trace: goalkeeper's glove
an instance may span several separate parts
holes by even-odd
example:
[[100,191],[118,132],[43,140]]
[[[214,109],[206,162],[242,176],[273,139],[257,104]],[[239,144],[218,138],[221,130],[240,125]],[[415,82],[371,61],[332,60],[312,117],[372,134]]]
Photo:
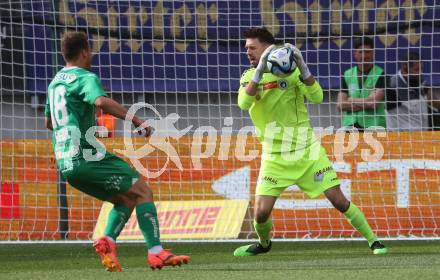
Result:
[[262,78],[264,72],[266,68],[267,63],[267,59],[270,53],[275,47],[275,45],[270,45],[269,47],[265,49],[260,58],[259,62],[257,66],[254,74],[252,78],[252,81],[258,84]]
[[294,59],[301,73],[301,77],[304,81],[305,80],[311,76],[311,74],[308,68],[308,67],[304,61],[303,57],[299,49],[295,46],[289,43],[285,43],[284,46],[290,48],[293,52]]

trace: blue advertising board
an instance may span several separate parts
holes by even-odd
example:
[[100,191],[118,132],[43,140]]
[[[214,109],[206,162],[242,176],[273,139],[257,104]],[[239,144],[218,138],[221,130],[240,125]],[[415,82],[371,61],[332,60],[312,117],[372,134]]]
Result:
[[362,34],[374,35],[376,46],[376,62],[385,68],[387,74],[396,73],[399,58],[410,49],[421,53],[424,63],[424,74],[428,84],[440,85],[440,9],[433,0],[356,1],[313,1],[309,0],[287,1],[223,1],[78,1],[68,0],[55,5],[44,1],[30,1],[26,8],[25,37],[26,89],[30,92],[45,92],[48,84],[63,62],[56,41],[66,29],[78,28],[88,32],[94,49],[93,69],[101,78],[105,87],[114,92],[228,92],[237,90],[241,73],[249,66],[243,45],[242,32],[252,26],[266,26],[279,40],[294,43],[303,51],[307,63],[323,87],[329,89],[339,89],[341,73],[354,64],[352,56],[352,37]]

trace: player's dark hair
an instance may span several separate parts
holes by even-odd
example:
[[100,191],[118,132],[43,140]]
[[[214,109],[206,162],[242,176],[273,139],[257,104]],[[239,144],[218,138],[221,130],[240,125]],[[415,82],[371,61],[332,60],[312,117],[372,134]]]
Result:
[[86,50],[89,48],[88,39],[87,35],[83,32],[80,32],[68,31],[63,34],[63,36],[61,40],[61,49],[63,56],[66,61],[71,61],[77,58],[81,52],[82,50]]
[[372,38],[363,36],[365,37],[356,38],[353,43],[353,48],[356,49],[357,49],[363,46],[368,46],[372,49],[374,49],[374,40]]
[[270,45],[275,44],[275,39],[271,33],[265,28],[255,27],[245,30],[244,32],[244,36],[246,39],[251,38],[257,38],[260,42],[270,44]]
[[411,51],[407,53],[402,57],[401,62],[402,65],[408,65],[409,68],[415,64],[420,62],[420,57],[419,53],[412,51]]

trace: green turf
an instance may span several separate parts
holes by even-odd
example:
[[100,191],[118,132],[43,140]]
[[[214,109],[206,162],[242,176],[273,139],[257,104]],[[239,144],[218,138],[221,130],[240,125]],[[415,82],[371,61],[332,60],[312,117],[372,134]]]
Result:
[[274,242],[272,250],[268,255],[238,258],[232,256],[233,250],[242,243],[165,244],[166,247],[171,247],[175,253],[187,253],[192,257],[189,265],[179,268],[166,267],[160,271],[151,271],[146,265],[143,245],[138,244],[121,244],[119,248],[119,258],[125,272],[118,274],[105,272],[100,265],[91,245],[0,245],[0,279],[91,279],[95,280],[102,279],[172,279],[206,279],[210,280],[233,279],[262,279],[266,280],[285,279],[305,280],[310,279],[340,280],[363,279],[396,279],[400,280],[409,279],[413,280],[440,279],[440,241],[390,241],[385,243],[389,248],[389,254],[384,256],[373,255],[364,242]]

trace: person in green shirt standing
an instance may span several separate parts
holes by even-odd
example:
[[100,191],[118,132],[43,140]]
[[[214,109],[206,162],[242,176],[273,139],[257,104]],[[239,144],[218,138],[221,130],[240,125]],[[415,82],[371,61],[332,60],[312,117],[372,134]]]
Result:
[[384,70],[379,66],[374,64],[374,40],[368,37],[362,37],[355,40],[353,44],[354,50],[353,55],[357,65],[345,71],[341,81],[341,90],[338,95],[338,100],[337,107],[342,113],[342,126],[348,128],[353,127],[362,132],[365,128],[378,127],[386,128],[386,120],[384,99],[385,97],[385,80]]
[[189,256],[177,256],[162,248],[156,208],[153,199],[153,192],[137,171],[133,169],[124,161],[118,157],[106,151],[104,146],[94,138],[96,131],[95,107],[120,119],[131,118],[133,124],[148,138],[152,132],[151,127],[145,127],[143,121],[139,117],[129,115],[127,109],[112,99],[108,98],[97,75],[90,71],[92,56],[86,33],[80,32],[65,32],[61,41],[61,49],[66,63],[65,67],[58,72],[48,87],[48,93],[45,110],[45,119],[46,127],[53,131],[52,138],[58,169],[71,186],[85,193],[103,201],[111,202],[115,205],[110,212],[105,230],[104,236],[94,241],[94,247],[106,269],[112,272],[118,272],[122,271],[116,252],[116,240],[135,208],[137,220],[148,250],[147,263],[152,269],[161,268],[168,265],[180,265],[189,261]]
[[321,87],[307,67],[299,50],[291,44],[284,45],[292,49],[296,63],[298,67],[292,74],[282,78],[265,72],[268,54],[275,48],[275,39],[269,31],[263,28],[252,28],[244,32],[246,40],[245,46],[251,67],[242,74],[238,96],[238,104],[241,109],[248,111],[256,130],[258,139],[262,145],[262,158],[256,190],[256,196],[254,208],[254,227],[259,238],[259,242],[237,248],[233,254],[238,257],[251,256],[268,252],[272,245],[270,234],[272,227],[271,213],[277,199],[287,187],[295,184],[310,197],[314,198],[323,193],[336,209],[343,213],[349,222],[362,236],[366,238],[374,254],[383,254],[388,251],[373,232],[361,210],[353,203],[347,200],[340,188],[340,182],[324,149],[316,138],[311,126],[304,98],[318,105],[323,99],[323,92]]

